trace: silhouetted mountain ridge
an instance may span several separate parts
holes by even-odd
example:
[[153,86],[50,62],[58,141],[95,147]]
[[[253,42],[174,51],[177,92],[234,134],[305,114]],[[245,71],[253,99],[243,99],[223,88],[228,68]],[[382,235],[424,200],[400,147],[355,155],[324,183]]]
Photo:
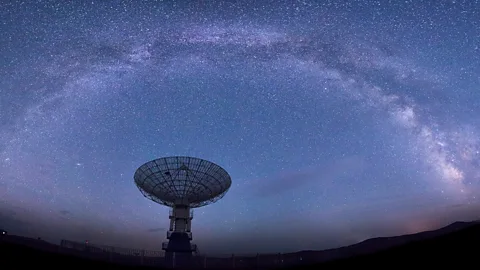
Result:
[[329,267],[336,269],[343,267],[354,266],[358,268],[363,266],[378,269],[395,266],[395,268],[417,268],[428,265],[428,268],[435,268],[440,265],[443,268],[453,266],[460,269],[465,268],[469,269],[474,265],[478,265],[478,247],[480,243],[480,222],[476,221],[465,224],[458,223],[453,226],[448,226],[441,229],[450,230],[452,231],[438,234],[435,236],[411,241],[405,244],[400,245],[369,254],[351,257],[340,260],[327,262],[322,264],[311,264],[302,268],[307,269],[316,269],[320,266],[324,269]]
[[451,224],[441,228],[434,230],[420,232],[412,234],[400,235],[401,236],[382,237],[370,238],[359,243],[348,246],[346,248],[354,248],[368,249],[373,248],[377,250],[382,249],[389,248],[393,246],[405,244],[409,242],[414,241],[422,240],[442,235],[466,228],[479,223],[478,221],[473,221],[471,222],[455,222]]
[[308,250],[290,253],[305,257],[306,261],[314,261],[319,263],[334,260],[342,259],[350,257],[375,253],[384,250],[392,248],[413,242],[425,240],[437,237],[480,224],[480,221],[462,222],[458,221],[436,230],[426,231],[413,234],[399,235],[401,236],[381,237],[371,238],[355,244],[343,247],[318,251],[312,250]]

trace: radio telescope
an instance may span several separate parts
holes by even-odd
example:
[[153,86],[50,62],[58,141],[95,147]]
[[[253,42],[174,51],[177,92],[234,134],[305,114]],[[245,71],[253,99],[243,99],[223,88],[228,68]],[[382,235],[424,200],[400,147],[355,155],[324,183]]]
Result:
[[173,156],[153,160],[144,164],[137,169],[134,175],[134,182],[142,194],[147,198],[157,203],[170,207],[171,209],[169,213],[170,225],[167,234],[167,239],[170,241],[162,243],[162,249],[165,250],[165,258],[167,265],[188,261],[192,256],[192,252],[198,252],[196,245],[189,243],[192,239],[191,226],[191,221],[193,218],[193,209],[214,203],[223,197],[231,186],[231,178],[227,172],[221,167],[211,162],[198,158],[182,156]]

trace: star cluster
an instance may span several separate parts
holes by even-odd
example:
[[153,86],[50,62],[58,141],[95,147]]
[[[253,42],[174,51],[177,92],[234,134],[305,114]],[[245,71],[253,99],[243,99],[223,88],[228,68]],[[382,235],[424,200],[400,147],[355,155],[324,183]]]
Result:
[[130,247],[157,249],[168,225],[168,210],[143,198],[133,183],[133,172],[144,162],[160,157],[174,155],[196,156],[217,163],[229,172],[233,181],[232,189],[218,203],[194,211],[193,230],[196,241],[204,252],[281,252],[289,250],[328,248],[353,243],[371,237],[415,232],[434,228],[458,220],[478,219],[480,178],[480,1],[358,1],[185,1],[179,4],[156,1],[10,1],[0,4],[0,185],[0,225],[15,233],[43,237],[52,241],[67,239]]

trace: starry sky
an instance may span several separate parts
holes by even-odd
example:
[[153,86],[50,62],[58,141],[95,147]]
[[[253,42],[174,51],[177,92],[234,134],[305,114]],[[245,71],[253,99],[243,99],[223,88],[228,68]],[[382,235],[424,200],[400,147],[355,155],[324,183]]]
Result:
[[11,0],[0,3],[0,207],[0,226],[11,233],[42,238],[55,242],[64,239],[125,247],[159,250],[168,228],[168,209],[144,198],[133,183],[135,169],[147,161],[164,156],[185,155],[209,160],[225,168],[232,177],[232,187],[223,199],[214,204],[195,210],[192,226],[194,241],[204,253],[284,252],[305,249],[322,249],[351,244],[373,237],[411,233],[437,228],[454,221],[480,219],[480,0],[392,1],[272,1],[23,1]]

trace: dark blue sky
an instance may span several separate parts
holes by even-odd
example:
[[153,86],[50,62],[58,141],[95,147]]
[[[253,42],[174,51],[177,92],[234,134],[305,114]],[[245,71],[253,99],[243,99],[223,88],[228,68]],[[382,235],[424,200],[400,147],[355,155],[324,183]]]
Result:
[[435,228],[457,220],[478,219],[480,172],[480,1],[240,1],[184,1],[177,5],[151,1],[49,1],[33,2],[4,1],[0,6],[0,225],[11,232],[57,241],[61,238],[128,247],[158,249],[168,226],[168,209],[145,199],[133,184],[133,175],[137,167],[149,160],[169,155],[191,155],[217,163],[231,173],[233,184],[226,196],[215,204],[196,210],[192,228],[195,240],[204,253],[265,252],[328,248],[357,242],[371,237],[415,232]]

